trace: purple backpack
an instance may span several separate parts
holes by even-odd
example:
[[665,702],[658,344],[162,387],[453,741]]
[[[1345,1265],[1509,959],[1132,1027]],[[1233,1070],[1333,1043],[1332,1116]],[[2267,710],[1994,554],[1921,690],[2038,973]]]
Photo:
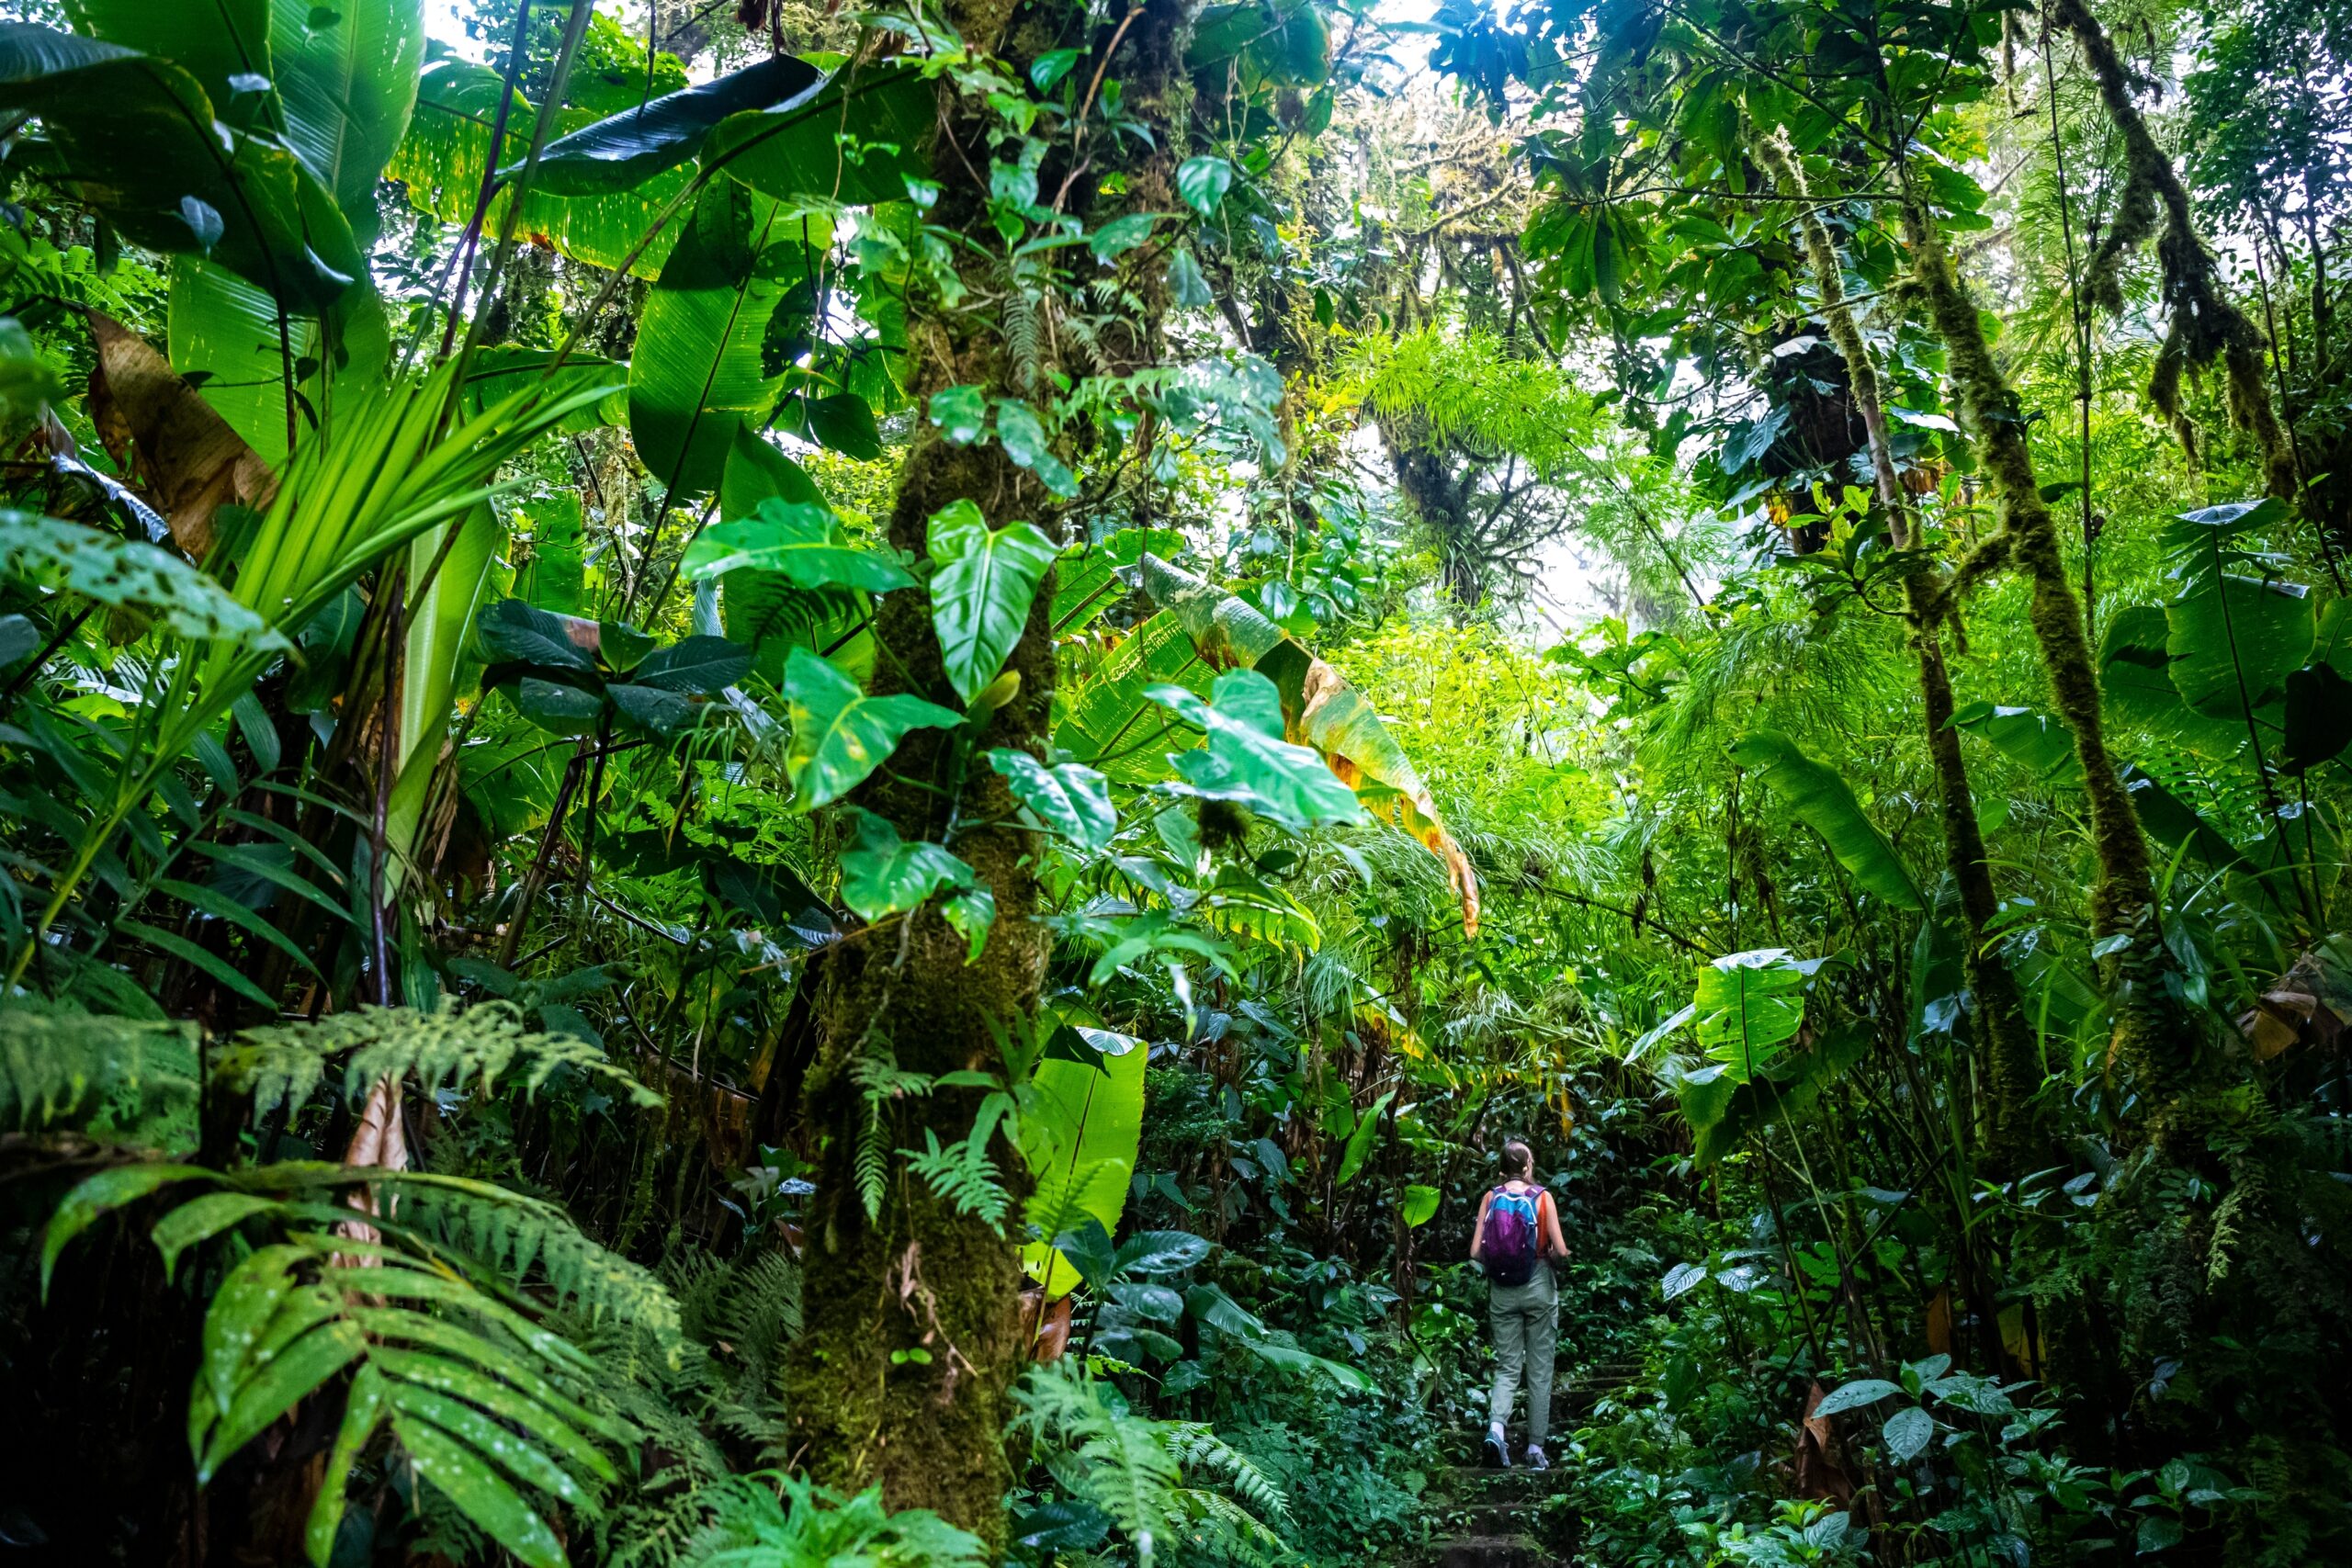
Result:
[[1532,1191],[1511,1192],[1500,1185],[1493,1190],[1485,1224],[1481,1258],[1490,1281],[1503,1286],[1520,1286],[1528,1283],[1533,1275],[1538,1256],[1538,1194]]

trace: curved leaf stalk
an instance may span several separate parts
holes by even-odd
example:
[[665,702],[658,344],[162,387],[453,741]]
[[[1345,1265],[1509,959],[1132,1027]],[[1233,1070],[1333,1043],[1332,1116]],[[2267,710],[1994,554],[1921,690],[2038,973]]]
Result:
[[[1947,867],[1959,892],[1968,939],[1962,962],[1978,1010],[1992,1109],[1992,1163],[1999,1172],[2018,1173],[2038,1145],[2033,1099],[2044,1067],[2013,974],[1987,942],[2000,905],[1953,716],[1956,703],[1942,646],[1939,604],[1950,574],[1939,568],[1905,577],[1906,605],[1917,662],[1928,746],[1937,782]],[[1844,289],[1840,257],[1783,132],[1752,136],[1758,161],[1795,206],[1828,334],[1848,367],[1850,394],[1865,427],[1880,501],[1887,511],[1889,544],[1897,550],[1915,547],[1920,531],[1888,442],[1882,382]]]

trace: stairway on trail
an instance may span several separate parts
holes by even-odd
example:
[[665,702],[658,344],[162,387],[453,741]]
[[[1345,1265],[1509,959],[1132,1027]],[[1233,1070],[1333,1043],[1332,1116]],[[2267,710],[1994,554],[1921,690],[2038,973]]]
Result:
[[[1421,1497],[1429,1543],[1420,1559],[1423,1568],[1564,1568],[1577,1544],[1580,1524],[1566,1504],[1567,1473],[1561,1468],[1540,1472],[1521,1467],[1501,1470],[1468,1461],[1436,1467]],[[1555,1391],[1551,1430],[1563,1436],[1589,1417],[1600,1399],[1612,1396],[1637,1380],[1642,1370],[1637,1362],[1608,1362],[1587,1368]]]

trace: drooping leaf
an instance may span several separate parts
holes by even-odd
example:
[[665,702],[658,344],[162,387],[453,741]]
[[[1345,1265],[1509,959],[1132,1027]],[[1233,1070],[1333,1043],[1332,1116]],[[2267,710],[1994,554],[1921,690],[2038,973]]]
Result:
[[694,159],[714,127],[732,114],[748,110],[789,113],[820,91],[826,80],[817,68],[795,57],[777,54],[707,83],[695,85],[629,108],[563,136],[545,148],[537,175],[541,188],[553,195],[573,197],[630,189],[650,176]]
[[160,546],[129,539],[85,525],[21,512],[0,510],[0,571],[34,585],[154,615],[177,635],[259,649],[287,648],[288,640],[214,581]]
[[1050,538],[1032,524],[1017,520],[992,531],[976,503],[961,499],[931,516],[926,547],[937,569],[931,584],[933,622],[948,678],[959,696],[969,702],[995,679],[1023,630],[1041,583],[1057,553]]
[[831,511],[821,504],[769,499],[762,502],[751,516],[718,523],[705,529],[687,549],[680,566],[683,576],[695,580],[747,570],[779,573],[801,588],[846,587],[879,593],[912,585],[914,580],[889,557],[853,543]]
[[163,254],[207,255],[295,309],[319,310],[332,304],[364,271],[365,258],[334,197],[288,144],[258,130],[234,133],[216,125],[215,107],[198,79],[169,61],[27,22],[0,24],[0,107],[40,115],[71,183],[129,239]]
[[888,758],[909,731],[920,728],[955,728],[963,716],[910,694],[872,697],[822,658],[803,648],[794,648],[786,667],[786,689],[793,730],[786,760],[793,778],[798,809],[810,810],[837,799],[854,787]]
[[[264,505],[276,488],[271,469],[229,423],[151,344],[101,311],[85,311],[98,358],[91,378],[90,412],[102,442],[120,470],[137,475],[149,499],[168,519],[172,540],[191,558],[201,561],[212,547],[215,516],[225,503]],[[277,402],[279,442],[283,446],[283,398]]]
[[1361,823],[1369,818],[1351,790],[1333,775],[1313,750],[1284,741],[1281,699],[1272,682],[1254,670],[1233,670],[1216,678],[1210,704],[1182,686],[1159,685],[1146,694],[1207,733],[1207,749],[1170,754],[1188,793],[1242,805],[1298,833],[1321,826]]
[[2200,573],[2165,610],[2169,674],[2188,708],[2207,717],[2244,722],[2245,715],[2278,699],[2287,675],[2307,663],[2313,643],[2316,625],[2307,591],[2299,585],[2232,572]]
[[886,818],[860,810],[854,814],[854,843],[842,854],[842,899],[855,913],[869,922],[914,910],[941,890],[967,887],[975,882],[971,868],[942,846],[926,840],[904,841]]
[[820,89],[780,107],[734,114],[714,128],[703,148],[703,162],[773,199],[796,204],[812,202],[864,205],[904,198],[906,176],[927,173],[924,152],[936,112],[935,90],[920,70],[889,62],[867,62],[838,72]]
[[1924,908],[1922,897],[1907,869],[1861,809],[1850,788],[1834,771],[1806,756],[1792,740],[1775,731],[1758,730],[1742,737],[1730,750],[1736,762],[1755,772],[1800,820],[1819,834],[1836,859],[1863,889],[1893,907],[1917,912]]

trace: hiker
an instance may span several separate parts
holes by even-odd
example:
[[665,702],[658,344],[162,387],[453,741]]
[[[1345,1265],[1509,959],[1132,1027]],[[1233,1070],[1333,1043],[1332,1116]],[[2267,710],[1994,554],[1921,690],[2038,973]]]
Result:
[[1557,1301],[1552,1264],[1567,1257],[1553,1195],[1533,1182],[1532,1149],[1516,1137],[1505,1143],[1499,1162],[1503,1180],[1483,1199],[1469,1252],[1490,1281],[1490,1318],[1497,1356],[1486,1448],[1490,1461],[1501,1469],[1512,1464],[1506,1431],[1523,1368],[1528,1392],[1528,1442],[1523,1460],[1534,1471],[1549,1469],[1545,1450],[1557,1333]]

